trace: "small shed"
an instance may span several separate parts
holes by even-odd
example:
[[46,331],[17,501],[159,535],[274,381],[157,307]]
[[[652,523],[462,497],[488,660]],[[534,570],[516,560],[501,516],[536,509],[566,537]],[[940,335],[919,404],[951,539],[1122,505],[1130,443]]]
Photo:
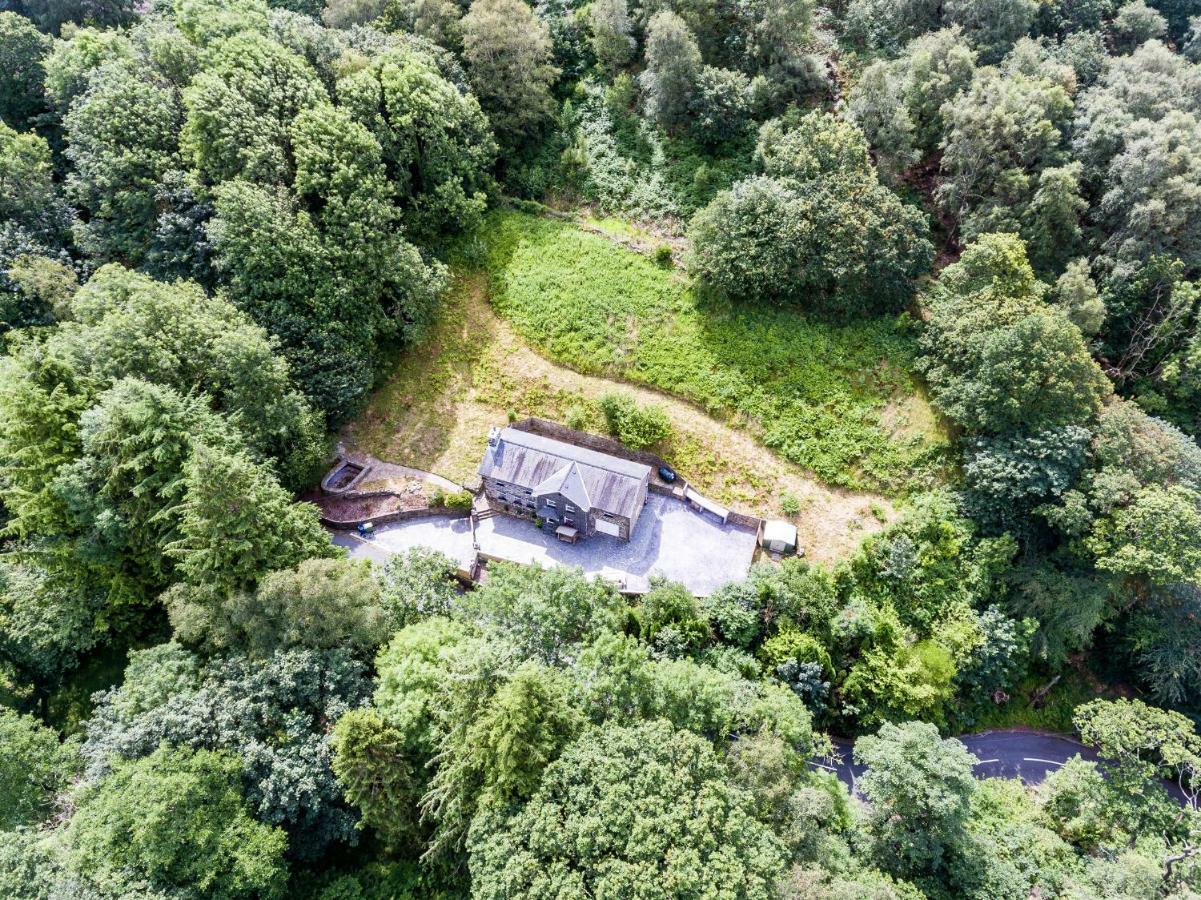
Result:
[[771,553],[791,553],[797,550],[797,530],[795,526],[788,522],[781,520],[769,520],[764,524],[761,540],[761,545]]

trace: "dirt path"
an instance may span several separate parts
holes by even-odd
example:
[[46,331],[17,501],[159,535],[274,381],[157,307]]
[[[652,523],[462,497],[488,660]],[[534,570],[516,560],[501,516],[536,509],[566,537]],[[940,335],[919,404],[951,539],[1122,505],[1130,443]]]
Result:
[[392,379],[374,396],[366,412],[344,430],[342,438],[349,449],[465,482],[473,480],[489,428],[513,416],[535,415],[563,421],[570,411],[583,415],[588,430],[602,431],[600,419],[590,401],[616,389],[663,408],[673,423],[675,438],[665,454],[700,491],[731,507],[760,516],[782,517],[781,499],[789,494],[801,506],[796,521],[800,542],[809,558],[828,562],[848,555],[864,537],[895,517],[894,507],[881,495],[828,488],[757,443],[750,435],[715,419],[684,401],[639,386],[573,372],[538,355],[489,307],[484,276],[474,275],[458,278],[429,342],[403,359]]

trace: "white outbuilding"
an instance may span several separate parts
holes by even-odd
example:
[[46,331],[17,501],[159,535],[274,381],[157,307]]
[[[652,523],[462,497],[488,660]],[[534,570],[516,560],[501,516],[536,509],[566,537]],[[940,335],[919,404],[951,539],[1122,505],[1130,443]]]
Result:
[[795,552],[797,548],[797,528],[792,524],[782,520],[767,520],[764,525],[760,544],[769,552],[782,554]]

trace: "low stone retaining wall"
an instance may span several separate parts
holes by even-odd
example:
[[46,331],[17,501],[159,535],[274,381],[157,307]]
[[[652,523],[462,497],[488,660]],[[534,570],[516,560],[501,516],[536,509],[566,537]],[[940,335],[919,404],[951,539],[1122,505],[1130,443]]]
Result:
[[763,525],[765,520],[757,517],[731,510],[728,515],[727,520],[730,523],[757,532]]
[[660,456],[646,451],[632,450],[613,438],[577,430],[556,422],[535,417],[529,417],[513,422],[509,427],[535,434],[646,465],[655,470],[667,464]]
[[[466,518],[471,513],[469,509],[441,507],[432,507],[409,510],[400,510],[373,517],[368,520],[377,525],[417,519],[435,517]],[[364,519],[342,520],[331,519],[323,516],[320,520],[323,525],[331,529],[341,531],[354,531]],[[388,495],[388,492],[379,492],[380,495]]]

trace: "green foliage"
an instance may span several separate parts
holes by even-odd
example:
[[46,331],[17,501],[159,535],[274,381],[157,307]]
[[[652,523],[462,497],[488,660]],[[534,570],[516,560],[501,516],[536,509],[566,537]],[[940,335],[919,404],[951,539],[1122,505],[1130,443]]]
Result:
[[55,799],[64,791],[79,765],[78,749],[73,742],[61,743],[58,735],[31,716],[23,715],[9,709],[0,709],[0,811],[0,826],[8,832],[21,826],[31,826],[45,820]]
[[1048,828],[1020,780],[998,779],[983,780],[972,796],[970,814],[962,839],[954,849],[947,880],[950,890],[966,897],[1017,896],[1047,892],[1056,896],[1063,878],[1077,869],[1078,861],[1073,849]]
[[380,584],[380,601],[398,628],[432,616],[449,616],[460,595],[454,576],[457,564],[442,554],[425,548],[418,547],[390,558],[378,577]]
[[1038,0],[947,0],[942,11],[948,24],[962,26],[969,41],[980,51],[983,62],[993,62],[999,60],[1015,41],[1028,31],[1038,10]]
[[1039,430],[1086,423],[1096,415],[1111,386],[1090,357],[1078,329],[1057,310],[1042,303],[1044,288],[1033,276],[1022,241],[1014,235],[985,235],[966,250],[959,261],[943,270],[930,295],[931,318],[922,343],[927,353],[923,365],[937,404],[968,431],[978,433]]
[[1006,601],[1007,608],[1016,616],[1029,616],[1040,624],[1033,641],[1033,652],[1050,667],[1057,669],[1064,665],[1070,655],[1090,647],[1096,628],[1113,616],[1121,597],[1111,577],[1088,572],[1065,571],[1050,562],[1036,569],[1019,571],[1014,578],[1015,588]]
[[[207,394],[210,408],[228,416],[256,457],[275,460],[290,485],[304,480],[323,455],[315,419],[301,396],[289,384],[289,372],[266,334],[222,298],[209,298],[193,284],[166,285],[116,266],[101,268],[75,295],[70,308],[72,321],[62,325],[43,343],[15,346],[10,350],[12,373],[4,379],[0,403],[5,410],[0,438],[7,443],[5,456],[21,472],[10,475],[17,493],[39,482],[43,492],[59,467],[79,453],[79,436],[73,424],[106,388],[130,376],[186,394],[193,392]],[[9,509],[23,516],[24,502],[14,497],[9,500]]]
[[463,56],[473,90],[502,145],[510,149],[520,146],[545,125],[553,110],[550,88],[559,73],[551,61],[551,41],[545,24],[535,16],[529,6],[517,0],[475,0],[462,20],[463,40]]
[[445,500],[445,504],[448,509],[462,511],[470,510],[473,504],[473,497],[471,493],[464,490],[460,490],[448,495]]
[[[877,164],[883,174],[895,181],[903,170],[922,156],[939,148],[947,128],[942,109],[972,83],[976,68],[977,54],[966,41],[961,28],[954,26],[922,35],[909,42],[900,58],[890,61],[879,60],[866,68],[854,87],[848,101],[848,116],[862,128],[876,154]],[[893,0],[882,0],[903,10],[905,4],[893,4]]]
[[17,13],[6,10],[0,13],[0,71],[5,72],[0,87],[0,120],[15,129],[24,129],[34,115],[41,111],[44,106],[43,81],[45,77],[43,59],[50,49],[52,42],[48,36],[39,32],[29,19]]
[[692,267],[704,285],[730,300],[804,305],[808,310],[842,316],[897,311],[913,296],[913,280],[929,266],[933,250],[927,242],[925,217],[878,183],[867,161],[865,138],[857,127],[816,111],[801,119],[794,133],[765,127],[757,153],[768,176],[740,182],[730,192],[720,194],[691,222]]
[[760,593],[750,581],[743,581],[726,584],[702,600],[702,607],[715,633],[726,642],[745,649],[755,642],[763,625]]
[[1080,197],[1080,165],[1062,167],[1068,160],[1063,146],[1072,104],[1066,88],[1045,78],[987,68],[979,70],[968,89],[942,108],[947,128],[942,166],[944,178],[937,192],[940,203],[959,223],[967,242],[987,232],[1018,232],[1028,243],[1033,264],[1041,271],[1064,263],[1080,240],[1079,218],[1087,205]]
[[931,0],[851,0],[846,5],[845,21],[842,26],[842,34],[845,40],[857,48],[895,53],[913,39],[934,29],[938,23],[940,11],[937,4]]
[[120,880],[126,870],[147,879],[159,890],[194,889],[229,897],[282,896],[286,871],[282,856],[287,842],[283,832],[256,822],[250,817],[239,787],[240,762],[234,756],[202,750],[194,752],[163,748],[140,760],[118,764],[107,778],[82,790],[66,836],[72,865],[98,881]]
[[1118,8],[1111,25],[1115,38],[1115,45],[1128,53],[1149,40],[1163,37],[1168,29],[1168,21],[1154,9],[1141,0],[1130,0]]
[[[914,390],[906,368],[913,352],[910,338],[885,319],[838,326],[813,321],[792,311],[737,308],[713,310],[700,306],[693,295],[653,262],[565,224],[507,212],[490,216],[483,232],[496,309],[540,350],[579,371],[627,378],[674,393],[715,412],[743,413],[761,424],[763,443],[832,484],[896,484],[908,477],[922,450],[921,442],[890,441],[878,422],[878,410],[893,393]],[[638,323],[633,333],[625,323]]]
[[690,126],[696,139],[704,145],[713,147],[740,137],[746,130],[750,114],[750,83],[748,78],[740,72],[706,66],[701,69],[695,80],[695,86],[689,101],[689,109],[692,115]]
[[662,448],[671,441],[673,430],[671,423],[663,409],[655,404],[639,406],[631,395],[623,393],[609,392],[598,398],[597,405],[605,420],[609,432],[627,446],[637,450],[653,447]]
[[163,597],[177,640],[218,652],[237,651],[256,657],[267,657],[279,650],[298,648],[322,650],[347,647],[368,658],[402,623],[392,616],[383,604],[380,588],[365,564],[336,559],[306,559],[295,568],[271,572],[262,578],[255,590],[222,594],[205,585],[176,585]]
[[312,557],[333,557],[337,553],[319,523],[315,506],[294,503],[288,493],[243,454],[225,452],[197,446],[183,471],[185,500],[179,505],[179,539],[166,547],[167,554],[174,558],[184,579],[196,585],[208,585],[220,590],[246,589],[268,571],[297,564]]
[[569,678],[536,662],[528,661],[517,667],[487,698],[477,691],[455,696],[455,730],[450,733],[438,758],[438,769],[422,802],[423,810],[440,821],[443,843],[471,823],[475,809],[501,808],[527,801],[539,787],[545,770],[580,731],[584,724],[582,712],[571,702]]
[[[23,133],[11,128],[0,121],[0,221],[9,220],[41,239],[56,244],[62,242],[70,228],[73,213],[65,205],[54,183],[50,148],[46,141],[32,131]],[[6,324],[18,328],[22,323],[9,320]]]
[[631,34],[632,25],[626,0],[598,0],[591,4],[589,15],[592,48],[599,67],[613,75],[631,59],[637,42]]
[[315,863],[336,846],[356,843],[355,815],[346,805],[330,767],[330,725],[351,708],[362,705],[371,690],[362,666],[342,650],[321,652],[302,650],[280,651],[266,658],[231,656],[203,661],[174,642],[131,653],[124,684],[99,696],[83,748],[90,779],[103,785],[111,768],[122,760],[138,760],[153,754],[161,744],[233,753],[240,760],[236,769],[251,814],[258,822],[287,829],[289,858]]
[[375,58],[371,65],[339,80],[338,99],[354,119],[367,127],[380,143],[385,170],[397,198],[401,200],[404,220],[414,234],[430,239],[444,230],[468,230],[477,223],[492,185],[488,174],[496,151],[487,120],[474,96],[462,93],[440,74],[432,59],[411,49],[396,47]]
[[863,726],[870,727],[889,721],[917,719],[939,722],[943,720],[945,709],[954,695],[955,663],[949,651],[933,641],[922,641],[911,646],[895,643],[890,646],[882,643],[867,650],[850,671],[843,686],[847,711],[856,714]]
[[23,563],[7,555],[0,563],[0,655],[8,675],[24,686],[32,687],[45,693],[57,686],[65,675],[78,665],[82,657],[103,641],[111,624],[107,586],[99,580],[57,567],[46,568],[32,561]]
[[641,640],[657,652],[670,657],[686,656],[704,647],[709,642],[709,628],[696,598],[680,585],[660,582],[644,595],[636,612]]
[[1128,505],[1115,510],[1112,516],[1098,520],[1088,541],[1089,549],[1097,555],[1097,568],[1119,574],[1144,577],[1157,584],[1198,581],[1201,575],[1201,500],[1196,491],[1177,485],[1165,488],[1150,485],[1140,490]]
[[1088,261],[1084,259],[1078,259],[1067,264],[1063,273],[1056,283],[1056,301],[1064,311],[1070,321],[1077,326],[1086,337],[1095,336],[1101,329],[1107,313],[1104,302],[1100,298],[1096,285],[1091,277]]
[[966,503],[972,517],[987,524],[1007,526],[1020,531],[1035,505],[1056,500],[1072,487],[1084,466],[1093,434],[1081,426],[1064,426],[1032,435],[972,438],[966,443],[964,455],[964,477],[967,490]]
[[1103,758],[1109,761],[1108,774],[1118,787],[1110,803],[1121,810],[1116,820],[1132,834],[1158,833],[1170,840],[1183,838],[1181,817],[1175,814],[1159,776],[1165,773],[1188,798],[1196,798],[1201,770],[1201,744],[1192,721],[1179,713],[1149,706],[1138,700],[1095,700],[1078,708],[1074,720],[1083,741],[1096,747]]
[[170,171],[180,166],[179,135],[183,113],[178,90],[149,65],[117,58],[103,64],[88,77],[88,88],[71,106],[62,123],[74,167],[66,184],[70,197],[89,215],[80,242],[100,262],[116,261],[135,265],[142,263],[157,216],[154,188]]
[[206,409],[203,400],[188,400],[169,389],[128,378],[116,382],[80,419],[81,457],[58,472],[56,490],[66,499],[75,525],[105,558],[118,561],[128,575],[146,586],[148,592],[163,588],[173,580],[171,562],[163,550],[180,537],[177,510],[187,490],[183,474],[197,442],[228,449],[237,443],[224,421]]
[[666,9],[658,12],[648,21],[645,52],[646,68],[639,77],[648,116],[659,125],[670,128],[680,125],[686,116],[691,98],[701,71],[702,58],[694,36],[685,21],[673,11]]
[[181,135],[181,147],[202,177],[213,184],[238,178],[266,184],[287,182],[290,174],[287,156],[288,130],[297,114],[323,100],[325,93],[315,74],[303,59],[263,35],[244,32],[216,45],[211,62],[182,95],[188,116]]
[[876,860],[885,870],[907,877],[938,874],[945,864],[948,847],[958,839],[967,818],[976,783],[971,773],[975,758],[956,740],[941,740],[935,727],[926,723],[910,722],[903,725],[884,725],[877,735],[861,737],[855,746],[855,759],[868,770],[858,781],[859,788],[871,804],[866,823]]
[[[556,891],[571,896],[642,896],[649,872],[677,892],[704,895],[723,885],[737,885],[740,897],[772,897],[772,885],[783,860],[783,848],[771,832],[751,816],[749,797],[726,783],[721,764],[708,743],[659,722],[630,727],[603,727],[587,733],[549,767],[536,793],[525,807],[507,815],[501,808],[487,812],[473,828],[468,842],[472,856],[473,892],[483,898]],[[599,816],[607,825],[598,833],[593,824]],[[704,809],[703,817],[693,816],[692,809]]]
[[470,592],[463,597],[461,605],[465,614],[509,643],[525,658],[539,659],[551,664],[560,663],[576,644],[587,641],[600,632],[617,629],[624,613],[624,602],[611,585],[599,580],[591,582],[569,569],[557,568],[544,572],[535,568],[502,563],[491,568],[487,592]]
[[[293,128],[295,140],[303,145],[297,160],[297,198],[241,181],[224,182],[216,191],[217,216],[211,228],[219,269],[230,282],[233,300],[256,320],[279,333],[300,382],[318,407],[337,422],[371,385],[381,341],[420,332],[433,300],[443,287],[444,272],[439,265],[427,265],[395,228],[397,212],[388,201],[379,144],[368,131],[331,106],[297,118]],[[319,137],[319,133],[337,132],[338,142]],[[313,216],[305,206],[320,207],[320,215]],[[335,180],[329,176],[347,166]]]
[[404,841],[413,837],[419,827],[414,813],[419,799],[411,764],[406,758],[404,736],[372,709],[355,709],[346,713],[336,722],[331,741],[331,765],[347,801],[361,812],[361,825],[370,825],[386,841]]
[[1039,623],[1029,618],[1017,621],[1006,616],[996,606],[990,606],[979,617],[979,629],[982,639],[981,644],[973,649],[970,657],[957,674],[957,681],[967,703],[982,704],[991,700],[995,692],[1010,690],[1021,682],[1030,659],[1031,639]]
[[788,492],[784,492],[780,496],[779,500],[781,512],[790,517],[795,517],[800,514],[802,507],[800,500],[793,494]]
[[1151,699],[1163,705],[1178,706],[1191,703],[1201,690],[1201,669],[1198,665],[1198,651],[1201,646],[1201,628],[1196,617],[1201,605],[1201,593],[1195,584],[1186,583],[1151,589],[1124,623],[1124,642],[1129,649],[1137,672]]

